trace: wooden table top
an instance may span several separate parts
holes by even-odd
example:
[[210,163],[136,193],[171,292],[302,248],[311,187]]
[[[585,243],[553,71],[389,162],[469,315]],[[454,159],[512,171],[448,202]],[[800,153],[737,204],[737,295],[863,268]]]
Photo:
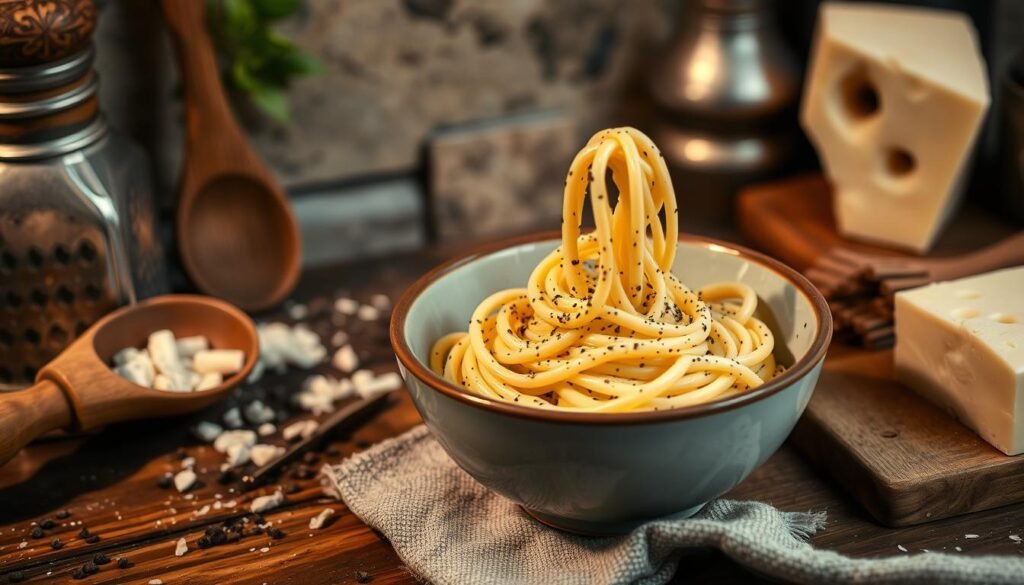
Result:
[[[132,583],[160,579],[168,585],[177,583],[336,584],[370,580],[374,583],[411,583],[415,580],[387,541],[352,515],[344,504],[324,494],[312,471],[417,425],[419,417],[405,392],[396,406],[380,414],[349,437],[338,437],[315,459],[286,471],[280,482],[246,495],[216,481],[222,457],[190,436],[189,428],[200,420],[217,420],[227,404],[195,416],[121,424],[89,437],[45,441],[32,445],[0,470],[0,584],[24,574],[26,582],[69,581],[71,573],[101,553],[114,560],[82,583]],[[1024,547],[1009,536],[1024,533],[1024,504],[902,529],[887,529],[876,524],[837,486],[831,485],[787,444],[726,497],[764,501],[785,510],[828,512],[827,528],[810,539],[813,545],[857,557],[911,554],[927,549],[965,555],[1022,553]],[[313,327],[328,338],[335,327],[347,330],[363,362],[379,372],[395,370],[384,319],[376,322],[341,322],[330,310],[332,298],[341,293],[364,301],[377,292],[394,298],[419,275],[445,258],[445,252],[429,249],[415,254],[308,271],[294,297],[309,307]],[[277,540],[264,534],[244,536],[240,541],[200,550],[194,544],[206,528],[243,514],[253,496],[271,491],[277,484],[291,488],[285,505],[264,516],[287,535]],[[717,552],[687,557],[676,578],[721,583],[758,581]],[[279,377],[268,375],[255,386],[244,389],[238,399],[285,400],[311,372],[292,371]],[[178,470],[183,456],[194,456],[203,486],[185,494],[157,486],[159,476]],[[328,506],[336,510],[335,521],[321,531],[308,530],[309,519]],[[41,538],[31,538],[32,525],[49,518],[57,524]],[[184,536],[192,550],[182,557],[174,556],[175,542]],[[83,527],[100,539],[89,544],[79,534]],[[257,318],[288,320],[285,311]],[[124,557],[133,565],[120,569],[115,560]],[[64,545],[56,551],[50,543],[56,536]],[[57,515],[62,509],[71,513],[66,519]]]

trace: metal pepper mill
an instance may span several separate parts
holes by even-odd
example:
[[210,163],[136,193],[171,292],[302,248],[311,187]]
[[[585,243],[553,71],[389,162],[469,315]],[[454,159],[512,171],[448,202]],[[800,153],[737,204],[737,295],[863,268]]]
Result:
[[148,159],[138,146],[110,131],[98,108],[98,78],[92,67],[94,52],[91,39],[97,21],[93,0],[0,0],[0,390],[22,387],[34,380],[35,372],[101,316],[118,306],[166,291],[165,265],[158,237]]
[[677,35],[650,76],[650,90],[660,112],[652,134],[668,161],[678,195],[686,202],[688,213],[683,219],[697,219],[726,223],[732,222],[734,196],[739,189],[751,182],[773,176],[786,166],[796,145],[797,130],[796,107],[800,86],[800,73],[796,58],[787,48],[775,23],[775,0],[682,0]]

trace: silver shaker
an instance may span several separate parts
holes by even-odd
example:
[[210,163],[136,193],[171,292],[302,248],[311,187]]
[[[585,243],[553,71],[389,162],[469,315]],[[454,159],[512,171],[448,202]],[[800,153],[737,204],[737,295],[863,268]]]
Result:
[[157,230],[149,161],[139,147],[109,129],[97,105],[98,78],[92,67],[94,53],[90,38],[96,15],[91,1],[57,1],[59,15],[78,27],[62,38],[73,42],[51,45],[48,59],[26,41],[20,54],[18,42],[8,42],[0,56],[0,391],[30,384],[40,366],[50,360],[97,319],[119,306],[167,291],[164,259]]
[[795,148],[798,131],[795,108],[800,90],[800,70],[797,60],[785,44],[775,22],[775,0],[682,0],[676,37],[649,76],[651,94],[660,111],[652,134],[669,163],[679,196],[686,201],[688,210],[703,219],[731,222],[733,198],[737,191],[748,183],[774,175],[784,168]]

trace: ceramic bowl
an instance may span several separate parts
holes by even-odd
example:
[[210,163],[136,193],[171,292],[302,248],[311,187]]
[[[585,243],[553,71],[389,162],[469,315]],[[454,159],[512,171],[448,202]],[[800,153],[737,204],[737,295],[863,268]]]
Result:
[[789,368],[785,373],[751,392],[704,404],[673,410],[629,413],[595,414],[545,411],[476,396],[430,372],[428,354],[434,341],[448,332],[466,330],[471,313],[482,299],[500,289],[524,286],[533,267],[559,244],[556,234],[545,234],[476,250],[443,265],[419,279],[396,304],[390,334],[407,387],[426,425],[454,461],[483,485],[520,505],[539,521],[569,531],[591,534],[623,533],[653,518],[690,516],[708,502],[732,489],[768,458],[787,437],[810,399],[833,331],[826,301],[804,277],[775,260],[735,245],[694,237],[681,238],[673,272],[692,289],[716,281],[737,280],[752,286],[759,296],[759,315],[776,333],[776,357]]

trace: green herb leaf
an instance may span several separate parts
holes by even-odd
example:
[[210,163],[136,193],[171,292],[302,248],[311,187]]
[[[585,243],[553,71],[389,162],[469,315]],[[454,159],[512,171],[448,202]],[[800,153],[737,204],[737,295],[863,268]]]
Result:
[[295,77],[320,73],[324,68],[316,58],[301,50],[289,39],[271,30],[271,23],[291,15],[301,6],[302,0],[207,0],[208,24],[225,67],[225,82],[230,86],[247,94],[253,103],[270,117],[280,122],[288,121],[288,105],[285,90]]
[[249,95],[255,105],[272,118],[277,121],[283,124],[288,124],[290,117],[290,112],[287,97],[284,90],[274,87],[264,86],[260,89],[255,91],[250,91]]
[[278,20],[294,14],[302,4],[302,0],[251,0],[254,7],[261,17],[268,20]]

